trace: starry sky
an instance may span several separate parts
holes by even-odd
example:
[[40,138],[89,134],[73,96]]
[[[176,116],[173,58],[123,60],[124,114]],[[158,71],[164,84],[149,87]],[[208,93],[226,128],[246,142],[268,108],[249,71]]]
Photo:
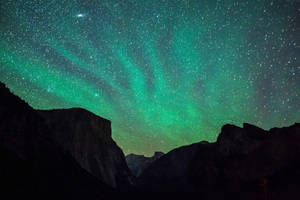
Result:
[[230,123],[241,126],[243,122],[251,123],[266,129],[290,125],[300,120],[300,0],[170,0],[5,0],[0,2],[0,81],[6,83],[9,88],[35,108],[42,109],[81,107],[112,121],[112,130],[113,138],[126,154],[131,153],[150,155],[155,151],[168,151],[176,147],[204,140],[214,142],[223,124]]

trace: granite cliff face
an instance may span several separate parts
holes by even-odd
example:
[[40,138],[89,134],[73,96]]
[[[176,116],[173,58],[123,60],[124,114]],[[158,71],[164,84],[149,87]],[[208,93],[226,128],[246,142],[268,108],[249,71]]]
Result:
[[151,194],[156,192],[168,194],[189,194],[193,193],[198,195],[205,199],[292,199],[300,196],[299,188],[300,184],[300,124],[297,123],[289,127],[281,128],[274,128],[268,131],[263,130],[250,124],[244,124],[242,128],[232,125],[224,125],[216,143],[202,142],[178,148],[173,150],[151,164],[139,177],[138,182],[142,191]]
[[156,160],[160,158],[160,157],[164,155],[164,153],[162,152],[155,152],[153,156],[151,157],[146,157],[143,155],[130,154],[126,156],[126,161],[129,168],[136,177],[137,177],[152,163]]
[[122,151],[115,143],[111,137],[110,121],[99,117],[83,109],[72,109],[48,111],[39,111],[35,110],[18,97],[14,95],[1,82],[0,87],[0,152],[1,156],[0,175],[0,179],[1,185],[5,185],[4,190],[12,195],[29,195],[33,198],[57,197],[61,197],[77,199],[83,198],[96,199],[102,197],[114,195],[114,188],[128,187],[132,182],[132,175],[126,164],[125,157]]
[[122,151],[111,138],[111,122],[103,118],[97,116],[92,113],[80,108],[71,108],[73,109],[68,109],[44,111],[38,111],[38,114],[43,118],[46,125],[52,129],[47,136],[57,143],[63,150],[71,155],[80,165],[83,168],[105,183],[112,187],[121,187],[132,184],[133,180],[132,174],[127,167],[125,157]]

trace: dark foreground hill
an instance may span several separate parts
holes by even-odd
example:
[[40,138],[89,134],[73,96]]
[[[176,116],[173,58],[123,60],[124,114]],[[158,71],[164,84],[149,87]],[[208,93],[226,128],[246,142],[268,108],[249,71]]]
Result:
[[[175,149],[157,159],[151,160],[135,180],[127,166],[124,154],[111,138],[110,121],[97,116],[83,109],[69,109],[46,111],[35,110],[22,100],[10,92],[4,84],[0,84],[0,199],[60,199],[85,199],[89,200],[100,199],[221,199],[268,200],[273,199],[300,199],[300,124],[297,123],[289,127],[283,128],[276,128],[266,131],[249,124],[244,124],[242,128],[232,125],[224,125],[216,143],[201,142]],[[132,162],[138,168],[142,166]]]
[[6,193],[12,198],[17,196],[25,198],[30,197],[30,199],[60,198],[65,199],[98,199],[104,197],[112,197],[116,190],[122,190],[129,187],[133,181],[131,173],[127,166],[123,152],[115,143],[111,137],[111,132],[110,121],[99,117],[83,109],[70,109],[47,111],[39,111],[35,110],[22,100],[13,94],[6,88],[4,84],[0,84],[0,166],[0,174],[1,194]]
[[177,196],[181,195],[185,196],[193,194],[201,199],[241,199],[245,200],[256,199],[300,199],[300,124],[297,123],[289,127],[283,128],[274,128],[268,131],[259,128],[249,124],[244,124],[242,128],[232,125],[224,125],[216,143],[202,142],[178,148],[171,151],[159,159],[153,162],[139,177],[138,184],[142,191],[149,194],[162,193],[169,195]]

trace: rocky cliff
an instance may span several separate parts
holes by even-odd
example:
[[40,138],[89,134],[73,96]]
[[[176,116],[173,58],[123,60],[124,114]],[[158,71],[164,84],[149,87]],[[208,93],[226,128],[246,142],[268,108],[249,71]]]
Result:
[[110,121],[99,117],[83,109],[71,109],[47,111],[39,111],[35,110],[18,97],[14,95],[1,82],[0,87],[0,152],[1,156],[0,175],[0,183],[5,186],[3,191],[16,191],[14,192],[8,192],[12,195],[21,195],[26,194],[38,198],[45,198],[53,195],[53,198],[62,197],[77,199],[83,197],[91,199],[98,199],[106,195],[111,196],[115,188],[128,187],[132,181],[132,175],[126,164],[125,157],[122,151],[111,138]]
[[97,116],[92,113],[80,108],[74,108],[70,109],[67,109],[43,111],[38,111],[38,113],[43,119],[46,125],[52,129],[47,136],[57,143],[63,150],[71,155],[80,165],[83,168],[105,183],[113,187],[122,187],[125,185],[130,185],[133,180],[132,174],[128,168],[126,162],[125,157],[122,151],[111,138],[111,122],[103,118]]

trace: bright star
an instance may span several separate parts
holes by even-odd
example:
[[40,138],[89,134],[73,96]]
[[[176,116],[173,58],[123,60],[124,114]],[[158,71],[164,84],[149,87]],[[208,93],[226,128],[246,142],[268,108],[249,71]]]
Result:
[[77,18],[81,18],[86,16],[87,15],[81,13],[76,15]]

